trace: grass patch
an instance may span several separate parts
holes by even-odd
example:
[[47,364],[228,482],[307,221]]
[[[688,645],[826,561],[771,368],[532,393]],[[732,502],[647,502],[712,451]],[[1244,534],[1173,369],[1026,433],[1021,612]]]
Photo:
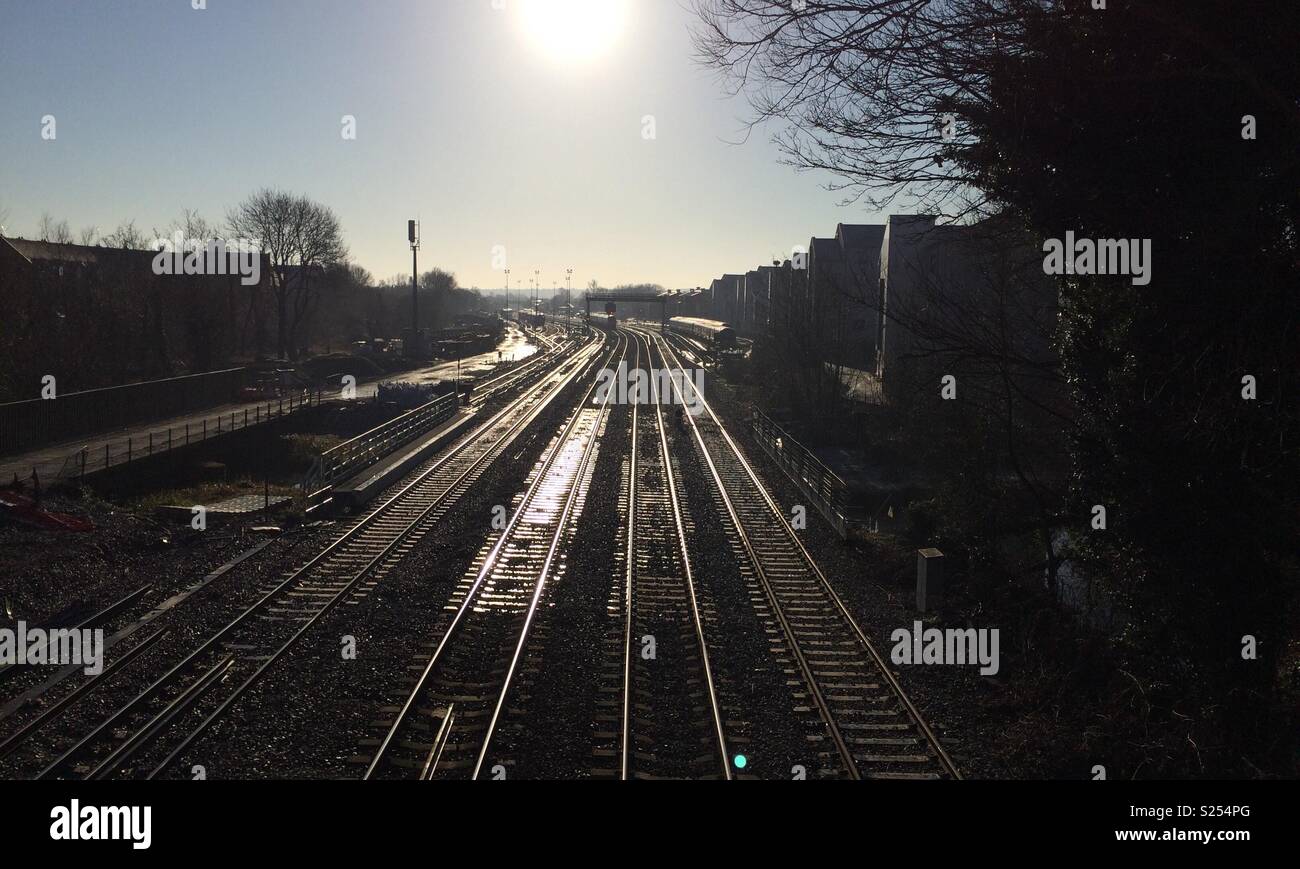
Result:
[[346,442],[344,438],[335,435],[325,434],[298,433],[284,436],[284,441],[288,444],[289,452],[289,460],[294,467],[310,468],[317,457]]

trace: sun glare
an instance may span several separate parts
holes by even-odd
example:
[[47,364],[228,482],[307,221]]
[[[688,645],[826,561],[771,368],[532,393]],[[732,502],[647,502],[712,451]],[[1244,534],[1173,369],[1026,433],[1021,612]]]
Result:
[[519,0],[520,23],[523,31],[531,42],[548,57],[562,63],[585,63],[600,57],[612,50],[627,25],[631,0]]

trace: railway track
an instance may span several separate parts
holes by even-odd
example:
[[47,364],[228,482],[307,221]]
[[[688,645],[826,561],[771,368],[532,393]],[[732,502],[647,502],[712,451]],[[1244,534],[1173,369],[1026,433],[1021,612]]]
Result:
[[[829,778],[917,779],[960,778],[956,767],[801,541],[708,402],[698,398],[703,413],[674,424],[668,407],[686,403],[679,380],[667,386],[650,376],[650,400],[615,418],[631,443],[625,466],[601,474],[611,487],[622,473],[617,570],[572,575],[612,602],[604,622],[592,610],[588,677],[596,711],[590,774],[603,779],[734,778],[739,774],[730,752],[765,747],[767,759],[808,752],[810,773]],[[503,528],[492,534],[453,593],[429,649],[415,665],[409,691],[390,708],[365,773],[365,779],[514,778],[511,749],[545,753],[548,740],[571,739],[578,755],[588,749],[561,715],[550,715],[545,734],[531,734],[529,705],[549,700],[531,693],[534,675],[560,668],[582,675],[551,615],[564,579],[614,395],[595,402],[583,379],[594,368],[628,359],[633,369],[686,371],[671,339],[635,328],[564,358],[556,342],[528,367],[491,380],[480,401],[558,361],[531,387],[437,458],[307,563],[259,588],[256,600],[192,652],[174,651],[185,638],[163,629],[147,637],[90,685],[67,696],[0,745],[3,755],[20,750],[35,733],[56,734],[62,713],[130,668],[132,681],[109,696],[115,711],[86,734],[72,736],[41,757],[40,778],[158,777],[174,767],[265,673],[338,606],[364,600],[472,487],[486,469],[562,395],[582,396],[530,474]],[[689,493],[696,521],[706,524],[724,560],[701,554],[684,501]],[[745,687],[757,666],[770,676],[762,704]],[[702,587],[696,555],[714,571]]]
[[[415,478],[304,565],[264,588],[255,602],[88,733],[64,743],[56,757],[37,774],[37,778],[157,777],[167,769],[308,631],[339,604],[363,598],[420,541],[455,502],[568,385],[578,379],[596,354],[600,341],[593,340],[442,455],[415,473]],[[196,726],[180,727],[183,720],[200,718]]]
[[[110,682],[128,664],[166,633],[166,629],[151,635],[148,642],[122,652],[105,673],[96,678],[86,680],[44,707],[40,714],[0,740],[0,760],[18,749],[32,736],[60,713]],[[539,334],[540,351],[507,371],[489,378],[480,384],[472,400],[479,406],[506,395],[549,366],[556,364],[566,348],[562,336]],[[66,629],[78,631],[102,626],[127,619],[120,636],[111,638],[110,643],[123,639],[149,623],[161,610],[152,610],[148,602],[152,587],[143,587]],[[8,688],[11,682],[31,682],[38,674],[43,681],[39,686],[22,689],[0,705],[0,721],[35,702],[42,701],[80,668],[68,667],[51,678],[35,673],[31,667],[7,665],[0,668],[0,688]],[[230,561],[205,580],[199,587],[226,573],[280,538],[273,538]],[[14,677],[30,676],[25,681]]]
[[[638,778],[718,778],[730,780],[733,775],[696,582],[687,545],[687,533],[665,426],[663,402],[667,399],[655,377],[649,376],[649,404],[632,403],[631,442],[626,509],[625,574],[623,578],[622,623],[618,685],[605,686],[606,695],[621,697],[613,734],[616,751],[598,744],[595,756],[618,758],[617,776],[623,780]],[[636,335],[637,369],[653,372],[649,339]]]
[[544,346],[541,350],[508,371],[490,378],[477,386],[472,399],[476,404],[483,404],[491,399],[507,393],[521,384],[538,371],[553,363],[563,351],[564,343],[562,339],[538,333],[537,337]]
[[[734,547],[775,623],[771,628],[782,637],[804,693],[829,735],[832,750],[821,753],[823,771],[855,779],[923,779],[960,778],[960,774],[933,733],[801,541],[707,401],[699,395],[702,414],[685,417],[731,528]],[[657,349],[666,367],[686,373],[671,343],[653,332],[642,333]],[[685,398],[674,384],[678,400]]]
[[[53,624],[41,626],[46,632],[65,630],[75,632],[104,627],[141,600],[152,590],[151,586],[145,586],[131,592],[122,598],[70,625]],[[4,686],[16,677],[33,672],[33,668],[27,665],[9,664],[0,667],[0,686]]]
[[[508,768],[492,758],[491,748],[549,583],[562,572],[562,543],[582,508],[600,432],[610,406],[610,395],[593,407],[594,383],[539,461],[505,526],[490,539],[456,590],[434,649],[401,705],[387,710],[393,717],[364,774],[365,779],[404,779],[505,778]],[[606,357],[606,364],[624,357],[627,339],[620,335]]]

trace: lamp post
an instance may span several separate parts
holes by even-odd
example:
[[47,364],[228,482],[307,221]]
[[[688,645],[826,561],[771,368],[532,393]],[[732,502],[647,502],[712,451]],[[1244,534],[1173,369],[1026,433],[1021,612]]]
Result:
[[534,292],[533,296],[534,312],[535,314],[538,309],[538,299],[540,295],[540,270],[535,270]]
[[574,269],[569,267],[566,271],[566,333],[571,332],[571,319],[572,315],[571,294],[571,282]]
[[509,283],[511,270],[507,268],[504,270],[505,278],[505,296],[506,302],[505,306],[507,319],[507,323],[509,319],[510,304],[509,299]]

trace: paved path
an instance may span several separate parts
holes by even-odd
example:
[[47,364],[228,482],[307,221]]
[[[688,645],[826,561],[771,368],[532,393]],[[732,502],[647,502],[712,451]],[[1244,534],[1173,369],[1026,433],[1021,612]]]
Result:
[[[81,470],[80,453],[86,451],[86,472],[90,473],[163,452],[186,445],[188,428],[188,443],[198,443],[261,424],[299,410],[298,398],[292,404],[278,400],[228,404],[180,416],[102,433],[51,445],[17,455],[0,458],[0,485],[10,482],[14,476],[27,481],[35,470],[44,485],[62,477],[75,477]],[[457,363],[452,361],[382,378],[386,382],[428,383],[456,378]],[[534,354],[537,350],[513,325],[499,346],[502,361],[520,360]],[[498,351],[494,350],[460,361],[461,377],[477,377],[491,370],[498,363]],[[358,387],[358,397],[367,398],[377,394],[377,381]],[[337,400],[341,394],[336,390],[320,395],[322,401]]]
[[[536,345],[529,343],[529,338],[512,325],[510,330],[496,350],[462,360],[459,364],[461,378],[477,377],[489,372],[500,362],[522,361],[538,352]],[[384,382],[390,382],[422,384],[456,379],[457,363],[453,361],[442,363],[423,369],[394,375],[384,378]],[[376,387],[371,387],[370,394],[374,394]]]
[[[85,469],[87,474],[195,443],[203,442],[296,413],[306,405],[299,394],[290,399],[228,404],[185,415],[87,436],[0,459],[0,481],[11,482],[15,474],[22,480],[28,480],[35,470],[44,485],[59,479],[76,477],[81,471],[81,452],[85,450]],[[337,396],[336,392],[323,394],[324,401]],[[317,401],[314,394],[310,399],[313,404]]]

